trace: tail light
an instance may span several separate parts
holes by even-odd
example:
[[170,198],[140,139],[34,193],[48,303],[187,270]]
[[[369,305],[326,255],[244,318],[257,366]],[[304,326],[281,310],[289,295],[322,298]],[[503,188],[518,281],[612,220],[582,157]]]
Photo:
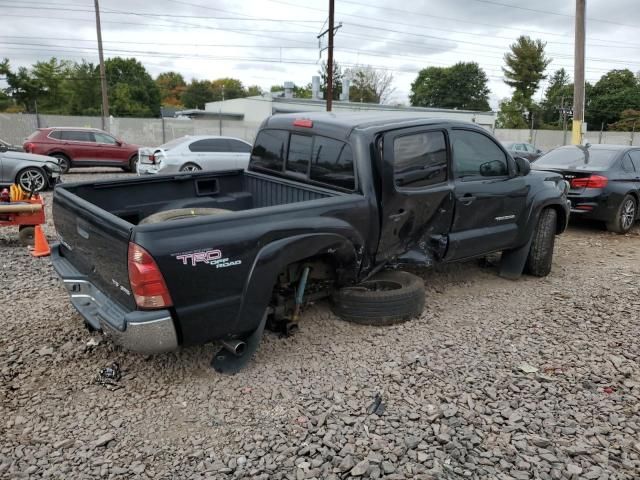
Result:
[[571,180],[571,187],[576,189],[581,188],[605,188],[608,183],[608,178],[603,176],[597,175],[592,175],[588,177],[575,178]]
[[151,154],[153,155],[149,155],[148,158],[151,163],[154,164],[156,163],[156,159],[155,154]]
[[34,144],[29,142],[24,145],[25,152],[28,153],[32,153],[34,146]]
[[128,271],[130,284],[137,306],[141,309],[158,309],[172,306],[172,300],[165,282],[161,273],[153,257],[144,249],[140,246],[134,243],[129,243],[128,258]]

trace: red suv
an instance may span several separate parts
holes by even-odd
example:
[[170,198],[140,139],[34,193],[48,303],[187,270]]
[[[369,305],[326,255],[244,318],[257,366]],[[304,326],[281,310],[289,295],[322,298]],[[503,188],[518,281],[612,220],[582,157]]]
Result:
[[138,145],[128,144],[101,130],[88,128],[81,128],[51,127],[49,128],[40,128],[29,136],[23,146],[26,152],[51,156],[58,158],[62,173],[66,173],[71,167],[88,166],[108,166],[119,167],[126,171],[135,171],[138,158]]

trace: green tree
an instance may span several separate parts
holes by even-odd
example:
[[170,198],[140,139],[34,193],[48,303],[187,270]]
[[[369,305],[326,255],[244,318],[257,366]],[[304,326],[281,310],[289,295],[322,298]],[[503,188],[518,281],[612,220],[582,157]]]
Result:
[[640,110],[631,109],[627,109],[620,113],[620,120],[612,124],[608,125],[608,130],[619,131],[627,131],[638,130],[640,127]]
[[[333,94],[332,96],[333,100],[339,100],[342,90],[342,84],[343,74],[342,69],[337,62],[333,61],[333,70],[332,74],[333,82]],[[322,92],[323,98],[327,99],[327,82],[329,77],[328,74],[327,64],[326,62],[321,65],[321,69],[318,72],[320,76],[320,91]]]
[[0,111],[5,111],[15,106],[14,105],[13,101],[10,96],[5,93],[4,91],[0,90]]
[[523,114],[532,108],[532,100],[533,96],[539,87],[540,82],[546,78],[545,71],[552,59],[546,57],[545,50],[546,43],[540,40],[534,40],[527,36],[520,36],[515,43],[510,46],[510,52],[505,54],[504,59],[506,66],[502,68],[505,78],[505,83],[514,89],[518,96],[518,102],[523,108]]
[[[312,87],[310,83],[304,87],[300,87],[294,84],[293,93],[294,98],[311,98],[312,94]],[[270,92],[275,92],[284,91],[284,85],[280,84],[281,85],[272,85],[270,88]]]
[[66,81],[67,85],[66,89],[68,93],[67,101],[69,113],[73,115],[101,115],[101,89],[99,71],[98,66],[84,61],[74,64],[71,68],[69,77]]
[[345,74],[351,81],[349,95],[351,101],[355,102],[378,103],[385,103],[394,90],[392,85],[393,81],[393,75],[389,72],[375,69],[370,66],[359,66],[345,70]]
[[114,116],[160,116],[160,92],[155,82],[140,62],[134,58],[127,58],[116,57],[105,60],[105,64],[110,106],[110,113]]
[[245,91],[244,96],[248,97],[251,96],[258,96],[262,95],[263,91],[262,90],[258,85],[252,85],[247,87]]
[[530,128],[523,112],[529,108],[524,105],[525,102],[520,93],[516,91],[512,98],[503,100],[500,104],[498,114],[496,120],[496,125],[499,128],[514,129],[523,129]]
[[637,77],[628,69],[622,70],[612,70],[603,75],[598,82],[586,91],[587,95],[586,116],[587,123],[598,130],[602,123],[606,126],[620,121],[624,110],[640,110],[640,83]]
[[159,74],[155,81],[160,93],[161,105],[180,107],[182,106],[181,97],[186,88],[186,83],[182,75],[176,72],[171,71]]
[[541,110],[542,120],[545,127],[562,128],[563,124],[561,113],[559,109],[564,102],[564,108],[569,108],[572,106],[573,86],[570,82],[570,77],[564,68],[555,71],[549,80],[549,84],[545,92],[545,97],[541,104]]
[[240,80],[226,77],[227,78],[221,78],[211,81],[211,88],[214,101],[228,100],[236,98],[241,98],[245,96],[245,91],[241,81]]
[[416,79],[412,84],[410,97],[411,105],[416,106],[462,109],[486,111],[490,109],[488,98],[490,91],[487,85],[488,81],[486,74],[476,62],[460,62],[450,67],[429,67],[420,71]]
[[185,108],[204,108],[206,103],[214,101],[214,97],[210,82],[206,80],[199,81],[195,79],[193,79],[182,94],[182,101]]

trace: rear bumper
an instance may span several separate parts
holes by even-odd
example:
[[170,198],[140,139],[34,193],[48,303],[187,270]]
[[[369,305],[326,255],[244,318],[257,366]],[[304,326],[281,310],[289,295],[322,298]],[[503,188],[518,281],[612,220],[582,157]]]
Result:
[[610,195],[598,193],[594,195],[582,194],[569,194],[568,198],[571,203],[571,215],[577,218],[582,218],[603,221],[608,221],[615,217],[617,213],[617,206],[611,200]]
[[178,336],[170,313],[167,309],[148,311],[128,311],[117,303],[111,300],[74,267],[70,262],[60,255],[60,244],[54,244],[51,249],[51,255],[52,263],[56,272],[60,277],[71,298],[71,302],[86,322],[94,328],[102,331],[125,349],[136,352],[149,354],[171,351],[178,348]]

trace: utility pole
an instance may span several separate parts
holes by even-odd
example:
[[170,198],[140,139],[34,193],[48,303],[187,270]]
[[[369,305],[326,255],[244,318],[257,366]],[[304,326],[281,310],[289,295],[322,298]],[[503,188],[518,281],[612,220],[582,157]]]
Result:
[[585,95],[585,51],[586,7],[586,0],[576,0],[575,25],[575,33],[574,76],[574,100],[572,130],[572,144],[577,145],[582,144],[582,132],[584,117]]
[[333,51],[334,29],[334,0],[329,0],[329,8],[328,31],[328,48],[327,71],[327,87],[326,91],[327,95],[326,102],[326,111],[332,111],[333,81]]
[[107,91],[107,86],[103,52],[101,28],[99,6],[98,0],[94,0],[96,20],[97,38],[98,42],[99,62],[101,86],[102,98],[102,129],[108,131],[109,131],[107,119],[109,116],[109,107]]

